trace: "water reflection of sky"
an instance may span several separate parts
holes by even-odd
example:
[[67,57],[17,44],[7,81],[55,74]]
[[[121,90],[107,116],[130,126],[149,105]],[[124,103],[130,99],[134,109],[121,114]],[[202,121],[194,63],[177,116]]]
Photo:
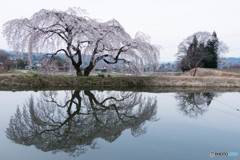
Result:
[[[239,99],[239,93],[223,93],[213,98],[207,109],[207,111],[195,118],[192,118],[183,113],[179,106],[179,102],[176,98],[176,93],[143,93],[144,96],[151,97],[156,97],[158,102],[157,115],[158,120],[153,122],[145,121],[146,133],[137,137],[133,137],[129,129],[123,131],[121,136],[111,143],[99,138],[96,140],[98,149],[93,150],[88,148],[87,152],[79,157],[69,157],[69,155],[63,152],[59,152],[55,154],[51,152],[43,152],[37,149],[33,146],[30,147],[16,144],[7,139],[5,131],[8,127],[10,118],[16,113],[17,104],[21,108],[23,105],[32,94],[34,98],[40,97],[40,92],[0,92],[1,107],[0,118],[0,151],[1,159],[8,160],[18,159],[31,160],[46,159],[44,160],[63,159],[81,159],[85,160],[98,159],[111,160],[144,159],[192,159],[236,159],[236,157],[218,157],[210,158],[209,155],[210,151],[223,152],[240,152],[240,141],[239,137],[240,133],[239,122],[240,112],[235,109],[240,108]],[[59,94],[64,97],[64,91]]]

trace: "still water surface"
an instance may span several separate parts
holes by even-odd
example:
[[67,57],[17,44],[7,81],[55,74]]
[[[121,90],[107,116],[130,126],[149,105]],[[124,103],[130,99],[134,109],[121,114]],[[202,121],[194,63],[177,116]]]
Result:
[[73,159],[84,160],[162,160],[170,159],[177,160],[235,159],[240,157],[222,157],[220,156],[210,157],[210,151],[221,152],[236,152],[240,153],[240,129],[239,125],[240,121],[240,93],[236,92],[220,93],[159,93],[111,91],[66,91],[14,92],[2,91],[0,94],[1,105],[0,120],[0,160],[69,160]]

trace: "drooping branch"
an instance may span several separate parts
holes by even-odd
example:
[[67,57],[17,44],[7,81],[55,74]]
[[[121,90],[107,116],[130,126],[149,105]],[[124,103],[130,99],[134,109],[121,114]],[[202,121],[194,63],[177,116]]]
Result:
[[[54,10],[47,10],[43,9],[36,13],[30,19],[18,19],[7,22],[4,26],[4,30],[3,32],[9,44],[16,50],[21,48],[22,52],[31,45],[30,47],[34,52],[49,53],[56,53],[51,55],[53,56],[62,51],[71,61],[75,69],[78,76],[82,76],[81,69],[82,62],[86,62],[81,55],[90,55],[90,63],[84,71],[84,75],[88,76],[97,63],[101,60],[103,60],[108,64],[116,64],[119,60],[127,62],[129,64],[135,64],[139,63],[142,67],[135,67],[138,68],[143,68],[143,65],[148,65],[158,61],[159,49],[154,45],[150,44],[149,37],[144,35],[143,33],[137,33],[133,39],[124,29],[118,21],[114,19],[106,22],[99,22],[86,16],[84,11],[80,9],[69,9],[66,12]],[[35,34],[37,35],[32,44],[28,44],[30,37]],[[80,10],[80,12],[76,11]]]
[[70,54],[69,56],[68,53],[65,49],[59,49],[59,50],[52,54],[51,53],[47,53],[46,56],[51,55],[51,57],[53,57],[59,53],[59,52],[63,52],[67,55],[66,56],[70,58]]

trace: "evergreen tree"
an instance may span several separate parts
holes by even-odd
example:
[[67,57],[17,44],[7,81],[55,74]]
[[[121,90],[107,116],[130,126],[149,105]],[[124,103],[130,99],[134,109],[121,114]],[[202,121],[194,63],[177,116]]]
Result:
[[192,69],[201,67],[204,68],[217,68],[218,66],[218,56],[222,53],[228,52],[228,48],[223,42],[219,41],[216,33],[215,30],[212,34],[208,32],[198,32],[188,37],[182,42],[181,42],[178,47],[178,51],[177,55],[180,62],[177,67],[183,71],[187,71]]
[[209,58],[204,61],[204,66],[202,67],[207,68],[217,68],[218,64],[218,47],[219,43],[216,32],[214,31],[212,35],[212,39],[208,40],[207,44],[206,45],[206,50],[211,58]]
[[26,68],[24,67],[27,66],[28,62],[28,61],[22,59],[18,59],[17,62],[16,66],[17,64],[17,68],[22,69]]
[[200,43],[195,35],[192,42],[188,48],[185,58],[184,56],[181,62],[181,67],[182,71],[186,71],[195,68],[194,73],[191,73],[191,75],[195,76],[198,67],[205,67],[206,69],[205,65],[208,60],[211,61],[213,56],[209,53],[207,48],[206,47],[205,43],[201,42]]
[[197,37],[195,36],[194,35],[193,40],[189,47],[188,48],[186,56],[181,60],[181,70],[184,72],[192,69],[194,64],[193,65],[195,58],[196,60],[196,54],[198,43]]

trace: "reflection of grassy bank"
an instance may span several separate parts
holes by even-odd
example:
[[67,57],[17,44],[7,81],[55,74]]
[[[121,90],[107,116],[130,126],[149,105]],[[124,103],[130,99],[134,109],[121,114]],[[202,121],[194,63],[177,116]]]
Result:
[[81,77],[62,75],[48,76],[44,75],[32,74],[9,74],[7,75],[0,75],[0,86],[3,87],[14,87],[12,86],[19,87],[74,87],[72,88],[79,87],[152,87],[211,87],[221,87],[240,88],[240,78],[234,77],[201,77],[179,76],[151,76],[135,77],[131,76],[119,77],[96,77],[98,76]]
[[81,87],[83,86],[77,87],[31,87],[27,86],[23,87],[18,86],[8,86],[6,87],[0,86],[0,91],[37,91],[47,91],[52,90],[50,91],[69,90],[89,90],[108,91],[127,91],[140,92],[159,93],[198,93],[202,92],[205,93],[216,92],[220,93],[227,92],[240,92],[240,88],[236,88],[218,87],[153,87],[155,86],[149,87]]

